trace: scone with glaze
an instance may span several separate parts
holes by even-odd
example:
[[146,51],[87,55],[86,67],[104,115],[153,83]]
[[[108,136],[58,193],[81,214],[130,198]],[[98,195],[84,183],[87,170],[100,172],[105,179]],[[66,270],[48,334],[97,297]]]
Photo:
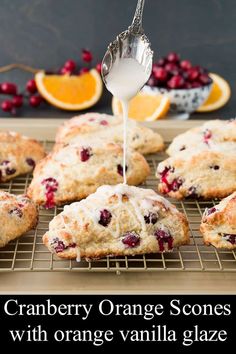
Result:
[[4,182],[9,180],[19,175],[24,174],[31,172],[34,168],[37,162],[42,159],[45,155],[44,149],[40,143],[35,140],[29,138],[18,133],[12,132],[0,132],[0,182]]
[[60,258],[74,259],[87,258],[94,259],[109,256],[120,256],[150,253],[167,252],[172,251],[174,247],[189,243],[189,230],[187,221],[185,216],[181,213],[168,201],[151,190],[121,184],[113,186],[101,186],[96,192],[83,200],[64,207],[63,212],[56,216],[49,224],[49,230],[43,237],[43,241],[52,253],[56,253]]
[[181,151],[185,151],[189,149],[197,148],[199,150],[210,149],[216,145],[227,142],[236,143],[236,122],[235,118],[230,120],[216,120],[208,121],[202,125],[198,127],[189,130],[184,133],[179,135],[175,137],[167,150],[168,155],[173,156]]
[[159,180],[158,190],[162,193],[177,199],[181,199],[186,197],[210,199],[211,198],[224,198],[236,190],[236,144],[232,142],[226,142],[219,145],[216,144],[210,148],[205,149],[205,150],[194,148],[183,151],[163,161],[158,165],[157,172],[157,176]]
[[[37,165],[33,175],[33,179],[29,187],[27,194],[37,203],[49,208],[69,202],[82,199],[95,192],[98,187],[104,184],[110,184],[112,185],[123,182],[123,150],[120,145],[112,144],[108,144],[103,146],[92,146],[69,145],[62,148],[59,148],[50,154]],[[148,164],[143,156],[137,152],[128,150],[126,167],[127,183],[133,185],[137,185],[142,183],[150,173],[150,169]]]
[[[56,143],[61,144],[68,144],[78,143],[82,145],[87,145],[96,140],[101,144],[113,142],[111,143],[123,144],[123,121],[122,117],[96,113],[89,113],[77,116],[67,121],[60,127],[56,136]],[[129,119],[128,124],[128,143],[129,147],[143,154],[155,153],[164,149],[164,143],[162,138],[159,134],[148,128]]]
[[0,247],[4,247],[8,243],[18,237],[21,236],[28,231],[36,226],[38,219],[38,214],[36,206],[30,199],[25,196],[20,195],[16,196],[6,192],[0,190],[0,220],[1,224],[0,237]]
[[218,204],[211,208],[206,210],[203,216],[200,228],[203,237],[206,244],[215,246],[217,248],[222,248],[231,250],[236,248],[236,191],[233,194],[224,199]]

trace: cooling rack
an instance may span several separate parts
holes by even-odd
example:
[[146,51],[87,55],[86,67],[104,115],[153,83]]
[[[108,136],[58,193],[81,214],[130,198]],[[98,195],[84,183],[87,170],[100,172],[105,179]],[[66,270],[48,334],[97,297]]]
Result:
[[[175,206],[187,216],[190,225],[191,241],[189,245],[179,247],[171,253],[137,256],[113,257],[109,257],[94,261],[84,261],[78,262],[71,260],[60,260],[56,255],[52,255],[42,243],[42,236],[48,229],[48,224],[53,217],[62,211],[63,207],[57,207],[51,210],[39,209],[39,222],[37,228],[16,240],[11,242],[4,248],[0,248],[0,272],[25,271],[43,271],[47,272],[51,271],[70,272],[115,272],[118,274],[122,272],[159,272],[163,271],[182,272],[186,271],[191,272],[236,272],[236,256],[235,251],[222,250],[218,250],[211,246],[204,246],[199,230],[200,221],[205,208],[210,208],[218,202],[216,201],[198,201],[194,200],[178,201],[169,199]],[[1,189],[16,194],[20,194],[25,193],[32,178],[31,174],[25,176],[21,176],[7,183],[1,185]],[[165,153],[146,156],[151,168],[151,175],[141,187],[156,189],[157,183],[155,176],[157,164],[166,157]],[[53,141],[44,141],[45,148],[49,151],[53,145]]]

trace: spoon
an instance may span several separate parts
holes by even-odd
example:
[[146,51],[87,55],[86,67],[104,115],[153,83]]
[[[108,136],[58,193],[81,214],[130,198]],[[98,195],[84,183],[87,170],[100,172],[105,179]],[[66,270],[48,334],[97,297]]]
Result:
[[144,32],[142,25],[142,17],[145,0],[138,0],[138,1],[134,17],[131,26],[129,26],[127,30],[119,34],[114,41],[110,43],[105,54],[102,62],[102,66],[101,70],[103,81],[107,87],[107,78],[113,66],[116,61],[122,58],[132,58],[136,60],[143,68],[145,72],[147,77],[149,77],[151,73],[152,69],[153,53],[150,42]]

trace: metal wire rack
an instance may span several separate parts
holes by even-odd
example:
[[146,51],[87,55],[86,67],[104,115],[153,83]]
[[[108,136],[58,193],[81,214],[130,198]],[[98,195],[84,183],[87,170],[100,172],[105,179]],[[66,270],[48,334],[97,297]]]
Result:
[[[84,261],[78,262],[71,260],[60,260],[56,255],[52,255],[42,243],[42,236],[48,229],[48,225],[50,221],[54,216],[62,211],[63,207],[58,207],[51,210],[39,209],[39,222],[37,228],[29,232],[16,240],[11,242],[4,248],[0,248],[0,272],[19,271],[30,271],[93,272],[115,272],[118,274],[121,272],[157,272],[161,271],[220,272],[236,272],[236,251],[218,250],[211,246],[206,246],[203,244],[202,237],[199,232],[199,227],[202,215],[205,209],[213,206],[217,201],[200,201],[194,200],[178,201],[170,200],[181,211],[187,216],[189,222],[191,234],[191,244],[177,248],[171,253],[145,255],[141,256],[109,257],[95,261]],[[31,174],[25,176],[21,176],[7,183],[1,185],[1,189],[16,194],[20,194],[25,193],[32,178]],[[151,175],[142,187],[156,189],[157,181],[155,177],[155,173],[158,162],[167,157],[163,154],[149,155],[147,158],[151,168]],[[51,150],[53,142],[45,140],[44,144],[47,151]]]

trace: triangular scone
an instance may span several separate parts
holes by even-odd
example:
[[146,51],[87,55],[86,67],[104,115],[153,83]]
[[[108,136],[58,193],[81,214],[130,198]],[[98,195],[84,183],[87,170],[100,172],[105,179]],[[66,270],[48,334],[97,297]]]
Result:
[[44,244],[48,247],[51,252],[56,253],[59,257],[71,259],[89,258],[93,259],[111,255],[117,256],[142,254],[149,253],[166,252],[171,251],[174,247],[189,243],[189,235],[188,224],[185,216],[181,213],[168,201],[151,190],[119,184],[115,186],[102,186],[93,194],[83,200],[64,207],[64,211],[55,217],[49,224],[49,230],[43,237]]
[[203,150],[203,149],[210,148],[216,144],[220,144],[226,142],[232,142],[236,143],[236,120],[215,120],[209,121],[198,127],[189,130],[184,133],[177,136],[172,142],[167,150],[168,155],[173,156],[179,152],[190,149],[195,148]]
[[4,182],[22,174],[25,174],[32,171],[35,166],[35,164],[45,156],[44,150],[41,144],[34,140],[14,132],[0,132],[0,182]]
[[[81,145],[85,145],[89,144],[96,139],[98,141],[102,143],[111,143],[123,144],[123,121],[122,117],[107,115],[108,114],[88,113],[83,115],[77,116],[67,121],[60,127],[56,136],[56,143],[60,143],[65,144],[70,143],[80,143]],[[128,126],[128,139],[129,147],[143,154],[154,153],[158,151],[163,150],[164,146],[163,139],[159,134],[148,128],[129,119]]]
[[218,248],[232,249],[236,249],[236,192],[221,201],[220,203],[209,209],[206,209],[202,219],[200,230],[203,236],[205,244],[210,244]]
[[[84,198],[90,194],[95,192],[98,187],[104,184],[110,184],[112,185],[123,182],[123,150],[120,145],[108,144],[102,147],[92,146],[69,145],[59,149],[50,154],[37,165],[33,175],[33,179],[28,190],[28,194],[36,203],[45,205],[48,208]],[[143,182],[150,173],[150,169],[148,164],[143,156],[137,152],[128,150],[127,159],[127,183],[133,185],[137,185]]]
[[174,198],[180,199],[187,197],[197,198],[201,197],[205,199],[216,198],[222,198],[227,196],[236,190],[236,144],[231,142],[226,142],[205,150],[191,149],[181,152],[163,161],[158,165],[157,172],[157,176],[160,180],[158,187],[158,189],[161,193],[166,194]]
[[0,235],[0,247],[2,247],[12,240],[22,235],[28,231],[36,226],[38,218],[38,214],[37,209],[34,203],[30,199],[25,196],[20,195],[16,196],[0,190],[0,220],[1,224]]

